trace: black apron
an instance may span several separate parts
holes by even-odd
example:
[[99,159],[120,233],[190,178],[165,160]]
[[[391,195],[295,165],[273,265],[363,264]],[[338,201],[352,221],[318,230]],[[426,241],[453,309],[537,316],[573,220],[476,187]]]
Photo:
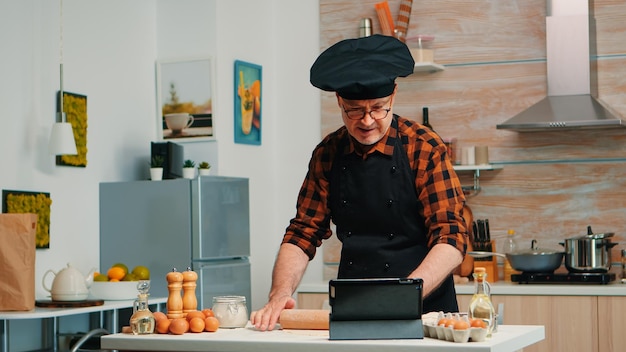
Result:
[[[422,262],[428,251],[424,219],[419,214],[420,207],[415,186],[415,173],[411,170],[408,158],[399,138],[395,138],[393,157],[376,153],[370,155],[364,160],[360,155],[344,153],[349,147],[348,137],[340,143],[331,171],[329,203],[332,219],[336,226],[337,235],[342,244],[341,259],[337,278],[377,278],[406,277]],[[444,280],[441,286],[424,299],[423,306],[424,313],[435,311],[458,312],[458,307],[452,274]],[[397,120],[394,115],[391,128],[397,128]]]

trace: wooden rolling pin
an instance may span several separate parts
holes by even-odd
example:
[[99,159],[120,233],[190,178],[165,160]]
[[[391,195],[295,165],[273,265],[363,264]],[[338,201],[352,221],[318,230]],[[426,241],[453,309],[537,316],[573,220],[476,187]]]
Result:
[[329,330],[329,310],[301,309],[286,309],[281,312],[279,319],[279,323],[283,329],[310,330]]

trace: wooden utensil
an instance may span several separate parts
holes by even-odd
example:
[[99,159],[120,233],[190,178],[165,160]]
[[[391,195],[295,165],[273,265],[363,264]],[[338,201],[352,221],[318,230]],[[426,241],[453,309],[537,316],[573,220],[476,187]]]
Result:
[[300,309],[286,309],[281,312],[279,319],[279,323],[283,329],[312,330],[329,330],[329,318],[330,310]]

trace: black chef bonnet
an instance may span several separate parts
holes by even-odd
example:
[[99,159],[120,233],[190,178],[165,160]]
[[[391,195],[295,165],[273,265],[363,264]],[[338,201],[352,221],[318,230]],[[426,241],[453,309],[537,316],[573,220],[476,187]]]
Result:
[[367,37],[343,40],[333,45],[320,54],[310,69],[310,81],[312,85],[325,91],[333,91],[345,99],[356,100],[376,99],[391,95],[395,86],[395,78],[400,77],[405,77],[414,72],[414,61],[408,47],[402,42],[394,37],[381,35],[373,35]]

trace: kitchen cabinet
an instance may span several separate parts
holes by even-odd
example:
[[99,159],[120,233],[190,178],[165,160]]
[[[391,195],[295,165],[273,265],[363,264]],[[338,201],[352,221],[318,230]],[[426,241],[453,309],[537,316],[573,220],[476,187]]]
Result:
[[[622,351],[626,343],[626,335],[622,331],[626,323],[626,296],[534,296],[492,295],[494,305],[504,304],[503,323],[507,325],[514,324],[520,324],[545,325],[546,336],[545,340],[524,349],[525,352],[542,351],[592,351],[603,352]],[[469,305],[471,295],[457,295],[460,310]]]
[[302,309],[321,309],[324,305],[325,301],[327,301],[329,297],[328,293],[319,293],[299,292],[296,297],[297,303],[297,308]]
[[623,328],[626,327],[626,297],[616,297],[602,296],[598,298],[598,351],[616,351],[623,350],[626,345],[626,335]]
[[[598,351],[597,340],[598,335],[597,314],[597,297],[591,296],[522,296],[492,295],[492,300],[495,307],[504,303],[503,324],[508,325],[514,324],[529,325],[545,325],[546,339],[532,346],[525,348],[523,352],[546,351]],[[472,295],[457,295],[460,311],[468,306]],[[605,352],[610,350],[601,350]]]

